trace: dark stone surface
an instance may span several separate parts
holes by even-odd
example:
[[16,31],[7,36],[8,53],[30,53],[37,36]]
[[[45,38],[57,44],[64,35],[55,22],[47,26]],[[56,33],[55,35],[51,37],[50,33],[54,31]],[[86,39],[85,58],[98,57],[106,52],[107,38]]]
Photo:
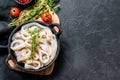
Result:
[[[59,57],[56,62],[54,72],[49,76],[40,76],[32,75],[16,72],[13,71],[9,69],[5,63],[5,60],[7,56],[7,50],[5,49],[0,49],[0,80],[120,80],[120,28],[120,0],[61,0],[60,2],[61,6],[61,10],[58,13],[59,16],[61,21],[61,26],[63,30],[63,32],[61,36],[61,51]],[[0,0],[0,33],[5,35],[0,36],[0,43],[3,44],[7,44],[6,42],[9,35],[9,33],[7,33],[3,30],[7,30],[7,32],[9,32],[9,28],[8,28],[7,24],[10,20],[9,15],[9,8],[12,6],[17,6],[14,0]]]

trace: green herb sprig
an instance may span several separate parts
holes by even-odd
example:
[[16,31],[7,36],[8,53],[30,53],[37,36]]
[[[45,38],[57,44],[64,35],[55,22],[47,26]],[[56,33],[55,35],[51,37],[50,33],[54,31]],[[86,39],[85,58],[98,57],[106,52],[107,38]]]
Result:
[[38,40],[40,30],[32,30],[34,31],[28,30],[29,34],[30,32],[31,40],[32,40],[31,43],[32,44],[31,47],[31,52],[30,59],[33,59],[35,54],[36,48],[38,45],[38,43],[37,38]]
[[25,22],[28,21],[34,20],[38,19],[43,12],[45,12],[52,11],[54,14],[54,10],[59,7],[59,5],[55,5],[53,4],[57,2],[60,0],[37,0],[35,1],[36,3],[35,4],[27,9],[24,9],[26,10],[22,12],[19,17],[12,20],[9,24],[10,27],[14,27],[20,25],[20,24]]

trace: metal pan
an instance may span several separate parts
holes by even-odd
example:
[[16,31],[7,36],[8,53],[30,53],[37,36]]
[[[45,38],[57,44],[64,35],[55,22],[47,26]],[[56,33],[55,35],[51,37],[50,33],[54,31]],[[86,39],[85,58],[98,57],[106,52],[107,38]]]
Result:
[[[60,42],[59,37],[62,32],[59,26],[60,25],[55,23],[53,24],[47,24],[40,21],[28,21],[30,22],[26,22],[18,26],[14,29],[10,35],[8,42],[8,45],[7,46],[3,45],[0,45],[0,48],[7,48],[9,53],[9,54],[6,60],[7,65],[12,69],[14,70],[18,69],[16,70],[20,69],[18,70],[23,70],[29,72],[38,72],[44,70],[50,66],[52,65],[50,64],[53,64],[57,58],[60,50]],[[54,35],[55,33],[57,40],[56,38],[57,42],[57,49],[56,54],[53,60],[47,65],[36,70],[30,69],[25,69],[23,65],[18,63],[16,59],[16,55],[15,57],[14,52],[15,51],[11,50],[10,46],[12,41],[12,37],[16,32],[20,30],[22,26],[33,22],[38,23],[49,28],[50,28],[50,29],[53,33]]]

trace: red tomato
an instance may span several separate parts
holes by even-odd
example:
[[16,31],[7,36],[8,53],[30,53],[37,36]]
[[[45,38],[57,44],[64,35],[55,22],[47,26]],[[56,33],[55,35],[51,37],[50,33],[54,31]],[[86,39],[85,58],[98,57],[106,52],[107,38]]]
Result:
[[19,2],[23,3],[27,3],[31,0],[18,0]]
[[18,17],[20,13],[20,9],[16,7],[12,7],[10,10],[10,15],[15,18],[16,17]]
[[41,19],[46,23],[51,23],[52,21],[52,16],[49,12],[45,12],[41,14]]

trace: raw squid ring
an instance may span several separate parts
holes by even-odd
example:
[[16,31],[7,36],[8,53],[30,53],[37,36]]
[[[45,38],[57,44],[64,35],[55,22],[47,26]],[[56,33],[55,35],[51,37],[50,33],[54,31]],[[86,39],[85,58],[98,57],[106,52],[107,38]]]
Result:
[[39,34],[39,36],[37,40],[40,44],[42,44],[46,42],[45,37],[46,39],[46,34],[45,33],[40,31]]
[[21,39],[21,35],[20,32],[16,32],[13,36],[12,39],[13,40],[17,39]]
[[20,55],[21,51],[19,50],[20,51],[15,51],[15,53],[14,53],[16,57]]
[[48,30],[46,33],[47,36],[46,37],[47,41],[51,41],[53,36],[52,32]]
[[48,49],[48,45],[45,43],[44,43],[40,45],[39,44],[39,48],[43,49],[42,50],[47,52]]
[[26,47],[30,48],[31,46],[31,40],[27,40],[25,41]]
[[44,37],[48,40],[46,41],[50,41],[51,40],[53,35],[52,34],[51,30],[49,29],[44,29],[44,32],[40,32],[41,36],[42,39],[42,36],[46,36]]
[[32,23],[24,25],[21,29],[21,32],[26,32],[28,28],[29,29],[31,30],[38,29],[39,29],[40,25],[37,23]]
[[34,59],[34,60],[38,60],[39,59],[39,55],[36,53],[35,52]]
[[39,61],[31,60],[27,60],[24,67],[27,69],[38,69],[42,66],[41,65]]
[[21,54],[21,56],[23,56],[27,58],[29,58],[31,54],[31,50],[27,48],[28,49],[22,49]]
[[33,27],[29,28],[31,31],[35,30],[39,30],[39,27],[37,26],[31,26]]
[[24,49],[23,49],[18,53],[20,54],[16,55],[18,63],[19,62],[22,62],[20,61],[24,62],[29,59],[29,58],[31,54],[31,53],[30,49],[26,48]]
[[25,24],[27,25],[22,26],[21,31],[22,32],[26,32],[29,27],[30,24]]
[[48,64],[50,59],[48,54],[44,51],[40,51],[39,49],[39,58],[40,62],[46,65],[47,64]]
[[27,32],[22,31],[21,34],[22,39],[27,40],[29,40],[31,37],[29,33]]
[[19,50],[25,47],[24,41],[22,40],[14,40],[11,44],[11,49],[14,50]]
[[39,31],[40,38],[46,38],[46,33],[42,31],[40,33]]

